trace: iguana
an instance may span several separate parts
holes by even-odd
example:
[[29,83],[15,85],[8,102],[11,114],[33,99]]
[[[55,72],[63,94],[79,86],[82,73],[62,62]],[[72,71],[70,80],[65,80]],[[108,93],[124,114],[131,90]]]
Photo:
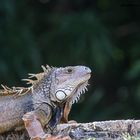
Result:
[[76,66],[58,67],[60,68],[54,67],[49,67],[48,65],[42,66],[43,72],[36,74],[28,74],[30,75],[29,79],[22,79],[28,82],[26,83],[32,85],[28,87],[14,87],[10,88],[6,86],[2,85],[3,89],[0,90],[0,134],[10,131],[15,130],[13,131],[24,129],[26,128],[28,132],[30,137],[35,138],[41,138],[46,133],[42,130],[35,130],[35,125],[39,126],[39,128],[43,127],[48,129],[47,130],[53,131],[57,124],[61,122],[68,122],[68,115],[70,111],[72,104],[79,100],[81,94],[87,90],[88,81],[91,75],[91,69],[85,66]]

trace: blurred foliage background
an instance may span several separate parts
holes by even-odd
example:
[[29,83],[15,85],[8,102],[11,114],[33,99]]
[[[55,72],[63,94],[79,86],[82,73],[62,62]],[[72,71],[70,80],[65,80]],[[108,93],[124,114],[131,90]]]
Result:
[[6,84],[9,86],[20,86],[25,84],[19,80],[27,77],[27,73],[31,72],[34,73],[42,71],[40,67],[43,64],[48,64],[54,66],[81,65],[89,66],[93,71],[91,80],[90,81],[89,91],[82,97],[78,104],[74,104],[71,114],[70,119],[76,119],[77,121],[84,122],[99,120],[120,119],[129,119],[131,118],[140,119],[140,112],[139,108],[140,100],[140,0],[117,0],[119,1],[112,0],[25,0],[21,1],[17,0],[0,0],[0,83]]

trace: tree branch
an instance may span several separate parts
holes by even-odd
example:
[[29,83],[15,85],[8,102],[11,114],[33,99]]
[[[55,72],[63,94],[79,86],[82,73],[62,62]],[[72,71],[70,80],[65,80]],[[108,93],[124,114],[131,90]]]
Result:
[[[116,120],[114,121],[106,121],[86,123],[68,124],[62,124],[58,125],[56,129],[54,130],[53,135],[57,135],[68,136],[68,135],[74,140],[87,140],[85,139],[91,140],[95,140],[93,139],[100,140],[110,140],[114,139],[119,140],[127,140],[132,138],[139,137],[140,139],[140,120]],[[9,138],[11,140],[25,140],[23,139],[29,140],[28,133],[27,135],[26,131],[21,131],[23,132],[9,132],[6,134],[0,135],[0,140],[8,139]]]
[[68,135],[73,139],[79,140],[84,139],[92,138],[99,139],[107,139],[107,140],[111,139],[124,140],[125,138],[140,137],[140,120],[117,120],[115,121],[103,121],[99,122],[83,123],[79,123],[75,125],[71,124],[62,124],[57,126],[57,130],[55,131],[55,135],[61,134],[62,135]]

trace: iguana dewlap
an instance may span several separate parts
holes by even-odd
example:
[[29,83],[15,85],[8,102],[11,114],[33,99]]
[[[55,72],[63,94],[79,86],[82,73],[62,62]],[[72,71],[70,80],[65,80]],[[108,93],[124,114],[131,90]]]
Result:
[[89,81],[91,75],[91,71],[88,67],[82,66],[75,66],[61,67],[59,68],[55,67],[43,66],[43,72],[38,74],[28,74],[31,76],[28,78],[36,78],[36,80],[28,79],[23,79],[29,82],[27,83],[32,85],[31,86],[27,88],[21,87],[14,87],[10,88],[2,85],[3,89],[1,90],[0,91],[0,133],[9,132],[7,131],[16,130],[20,130],[21,128],[25,128],[24,126],[24,122],[22,118],[24,118],[24,115],[28,116],[28,120],[33,118],[28,115],[25,114],[30,114],[31,111],[36,117],[36,118],[40,123],[43,128],[47,128],[51,130],[53,130],[60,121],[65,122],[69,121],[68,120],[68,115],[70,111],[72,104],[78,101],[80,97],[81,94],[85,92],[86,89],[87,91],[88,79]]

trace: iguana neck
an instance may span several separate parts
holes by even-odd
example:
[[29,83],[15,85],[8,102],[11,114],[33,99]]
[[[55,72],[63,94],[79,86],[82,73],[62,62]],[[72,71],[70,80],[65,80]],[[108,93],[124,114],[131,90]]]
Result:
[[50,90],[52,82],[52,80],[51,73],[48,75],[43,77],[37,84],[32,87],[32,95],[34,104],[34,108],[38,108],[38,106],[39,106],[43,103],[44,103],[52,105],[51,99],[50,96],[51,92]]

